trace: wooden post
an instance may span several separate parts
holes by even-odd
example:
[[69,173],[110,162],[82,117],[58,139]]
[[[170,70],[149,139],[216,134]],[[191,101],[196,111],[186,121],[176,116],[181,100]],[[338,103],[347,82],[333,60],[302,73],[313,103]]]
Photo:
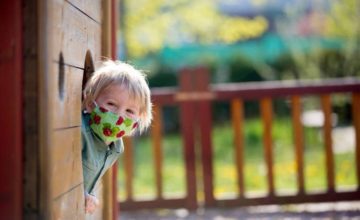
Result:
[[272,106],[271,99],[269,98],[264,98],[260,101],[261,107],[261,111],[262,119],[264,127],[264,136],[263,140],[264,148],[265,159],[267,168],[268,181],[268,185],[269,195],[270,197],[274,195],[274,180],[273,167],[274,163],[273,162],[272,141]]
[[295,150],[295,154],[297,169],[298,190],[298,194],[302,195],[305,193],[304,180],[304,151],[303,132],[303,128],[301,122],[301,100],[299,96],[294,96],[292,97],[291,98],[292,112],[293,130],[294,138]]
[[356,166],[357,184],[359,192],[360,190],[360,113],[360,93],[357,92],[352,94],[352,113],[353,123],[355,130],[356,148],[355,150],[356,156],[355,154],[356,162]]
[[153,148],[155,173],[156,187],[157,199],[162,199],[163,195],[162,169],[163,163],[162,164],[163,159],[162,154],[162,147],[161,143],[162,137],[162,115],[161,106],[154,105],[153,110],[154,114],[154,118],[152,126],[152,132]]
[[325,150],[327,173],[327,182],[328,188],[327,188],[329,192],[334,192],[335,190],[335,186],[334,167],[334,163],[332,147],[331,132],[332,128],[331,111],[331,102],[330,95],[322,95],[321,98],[321,102],[324,115],[324,125],[323,129],[324,133],[323,132],[324,138]]
[[[109,220],[111,219],[116,220],[118,215],[117,186],[117,169],[118,163],[116,162],[113,166],[113,168],[107,171],[103,178],[104,187],[103,206],[103,220]],[[102,1],[102,23],[101,27],[102,35],[101,43],[102,47],[101,52],[103,56],[108,57],[113,57],[115,48],[113,46],[113,40],[114,36],[113,25],[113,2],[112,0]]]
[[212,142],[211,138],[212,136],[211,132],[212,128],[212,119],[211,102],[214,97],[209,88],[210,81],[209,76],[208,70],[204,68],[195,69],[194,74],[196,85],[194,92],[199,92],[199,94],[203,94],[198,101],[197,109],[198,115],[201,140],[201,150],[203,182],[205,201],[205,206],[214,206],[215,202],[213,191],[214,190],[213,183],[213,159]]
[[124,145],[126,146],[125,149],[123,157],[124,157],[125,178],[125,184],[127,196],[126,200],[132,201],[133,199],[133,173],[134,175],[133,160],[134,156],[133,155],[133,147],[132,140],[129,138],[124,138]]
[[[116,0],[110,0],[111,2],[111,31],[111,56],[113,60],[117,59],[117,42],[116,37],[117,29],[117,22],[118,12],[117,14],[118,9],[118,5]],[[119,211],[117,197],[117,178],[118,162],[116,162],[113,167],[113,182],[112,186],[113,196],[113,220],[117,220],[118,219]]]
[[1,140],[0,167],[0,175],[2,179],[0,182],[0,212],[3,219],[22,219],[22,193],[23,181],[22,177],[23,159],[23,104],[22,84],[23,80],[23,42],[23,20],[22,1],[13,1],[9,0],[0,3],[1,28],[2,32],[0,36],[0,70],[1,74],[0,87],[0,101],[3,107],[1,111],[0,119],[1,123],[0,136]]
[[243,123],[244,125],[243,101],[239,99],[236,99],[231,102],[231,104],[232,126],[234,131],[234,139],[235,155],[235,159],[238,178],[238,186],[239,198],[243,198],[245,195],[244,196],[245,191],[244,178],[244,144]]
[[[195,117],[194,118],[195,110],[193,101],[187,101],[183,100],[180,104],[180,112],[181,130],[183,137],[185,161],[186,171],[185,169],[186,175],[187,197],[187,208],[192,209],[197,209],[196,171],[195,158],[194,127],[194,123]],[[188,69],[184,69],[180,74],[180,92],[187,92],[192,91],[194,82],[192,78],[192,72]]]

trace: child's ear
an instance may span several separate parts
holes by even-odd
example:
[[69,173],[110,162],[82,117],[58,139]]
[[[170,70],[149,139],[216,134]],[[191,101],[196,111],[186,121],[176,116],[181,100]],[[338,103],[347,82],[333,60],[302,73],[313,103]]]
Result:
[[90,113],[91,111],[92,113],[92,111],[95,106],[93,102],[91,102],[87,101],[86,96],[84,93],[84,100],[86,100],[84,107],[86,111]]
[[95,106],[93,102],[86,102],[84,108],[85,106],[85,110],[89,113],[92,112],[92,111]]

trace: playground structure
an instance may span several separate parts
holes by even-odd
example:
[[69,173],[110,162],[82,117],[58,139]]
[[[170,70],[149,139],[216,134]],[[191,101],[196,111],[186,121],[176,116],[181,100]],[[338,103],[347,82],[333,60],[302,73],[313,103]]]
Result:
[[0,189],[0,216],[4,219],[113,219],[116,215],[113,205],[111,173],[108,173],[98,188],[97,192],[102,205],[93,216],[84,216],[84,195],[82,175],[80,127],[81,123],[81,92],[84,84],[93,71],[97,62],[103,57],[115,58],[115,20],[117,6],[114,0],[104,1],[96,0],[91,2],[80,0],[1,1],[1,14],[2,34],[0,38],[1,52],[0,58],[1,78],[1,101],[3,106],[1,120],[2,128],[1,165],[1,175],[3,179]]
[[[121,210],[132,210],[158,208],[186,208],[190,210],[194,210],[201,206],[223,208],[258,205],[312,203],[346,201],[357,201],[360,197],[360,118],[358,113],[360,109],[360,81],[356,78],[314,81],[269,82],[210,84],[210,78],[208,70],[204,68],[197,68],[193,69],[184,69],[179,75],[179,87],[152,88],[152,97],[154,105],[154,120],[151,134],[153,153],[155,185],[156,197],[151,200],[134,199],[133,189],[135,174],[134,165],[135,161],[131,144],[127,145],[123,163],[125,175],[126,199],[120,203]],[[236,180],[238,192],[229,198],[215,198],[214,193],[214,161],[212,135],[212,105],[216,102],[230,103],[230,117],[233,131],[234,167],[236,167]],[[336,173],[332,137],[333,124],[332,109],[332,97],[337,94],[349,94],[351,98],[352,114],[352,124],[355,130],[355,146],[354,157],[356,185],[354,189],[344,191],[337,188],[335,178]],[[326,189],[321,192],[308,192],[305,188],[305,158],[304,127],[301,117],[303,112],[303,99],[307,96],[318,96],[324,119],[321,132],[324,142]],[[185,196],[181,198],[169,198],[164,196],[163,178],[164,162],[162,149],[163,131],[162,112],[165,106],[177,106],[179,110],[186,183]],[[289,130],[293,135],[293,147],[295,156],[297,189],[295,193],[282,194],[275,188],[273,123],[275,118],[274,109],[274,103],[277,98],[287,99],[290,106],[292,124]],[[244,140],[245,108],[244,103],[249,100],[256,101],[259,105],[263,131],[263,144],[266,172],[267,194],[259,196],[248,196],[245,184],[245,145]],[[196,163],[201,164],[201,171],[197,170]],[[205,195],[202,200],[198,195]],[[198,188],[199,182],[203,185]]]
[[[127,140],[124,154],[127,198],[119,205],[122,210],[135,210],[143,208],[182,208],[195,209],[200,205],[197,196],[195,166],[194,129],[199,128],[201,148],[204,197],[206,207],[216,206],[221,207],[272,204],[356,200],[360,199],[360,116],[360,80],[349,80],[326,81],[319,83],[302,83],[287,85],[280,83],[264,83],[249,85],[232,84],[210,86],[207,70],[201,69],[185,70],[180,74],[180,88],[152,89],[155,117],[152,129],[157,196],[154,200],[136,201],[133,197],[133,159],[131,141]],[[101,201],[101,206],[93,216],[85,216],[81,164],[80,131],[81,89],[102,56],[115,58],[116,0],[101,1],[67,0],[9,1],[2,1],[0,10],[3,31],[0,36],[1,104],[1,163],[0,174],[3,179],[0,183],[0,216],[5,219],[117,219],[117,205],[115,188],[116,174],[109,171],[97,189],[97,194]],[[239,195],[235,199],[222,200],[214,197],[211,131],[211,104],[214,99],[229,102],[231,107],[233,127],[235,134],[234,145],[238,178]],[[330,96],[335,93],[352,93],[353,123],[356,135],[356,166],[357,186],[354,191],[344,192],[336,192],[334,180],[334,165],[331,142],[331,109]],[[324,133],[327,174],[327,191],[321,194],[307,194],[304,189],[303,144],[303,133],[300,120],[301,110],[301,96],[314,95],[320,96],[324,118]],[[283,196],[277,195],[274,187],[272,152],[272,99],[287,96],[291,102],[297,168],[298,190],[297,195]],[[264,131],[264,148],[267,171],[268,195],[260,198],[248,198],[244,196],[243,155],[243,100],[256,100],[260,102]],[[162,130],[161,111],[165,105],[176,105],[180,107],[181,121],[192,121],[196,122],[181,124],[186,172],[186,197],[178,199],[167,199],[163,197],[162,174],[162,155],[161,150]],[[201,111],[201,116],[195,116]]]

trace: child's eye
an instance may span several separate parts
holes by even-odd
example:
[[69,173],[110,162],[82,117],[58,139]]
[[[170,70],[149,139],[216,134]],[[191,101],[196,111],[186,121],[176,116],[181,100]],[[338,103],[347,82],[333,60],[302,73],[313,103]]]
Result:
[[130,114],[134,114],[134,111],[130,109],[127,109],[126,112]]
[[115,104],[111,102],[106,103],[110,106],[114,106]]

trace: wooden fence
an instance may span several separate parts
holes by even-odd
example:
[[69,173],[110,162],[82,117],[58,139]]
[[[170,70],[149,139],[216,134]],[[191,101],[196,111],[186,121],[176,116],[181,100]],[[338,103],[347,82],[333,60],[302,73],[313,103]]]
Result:
[[[133,192],[133,182],[134,164],[131,141],[127,140],[124,158],[125,184],[127,196],[125,200],[120,203],[120,209],[127,210],[158,208],[179,208],[196,209],[199,205],[197,182],[201,175],[203,186],[204,206],[226,207],[271,204],[286,204],[295,203],[358,200],[360,195],[360,79],[344,79],[313,81],[279,82],[239,83],[210,85],[207,70],[202,68],[197,69],[186,69],[181,72],[179,80],[180,88],[153,88],[152,93],[154,108],[154,120],[151,135],[153,145],[156,188],[156,196],[155,200],[139,201],[134,199]],[[352,118],[356,136],[355,157],[357,185],[356,190],[344,192],[335,189],[335,179],[334,156],[332,148],[332,140],[331,95],[337,93],[350,93],[352,97]],[[238,195],[232,199],[219,199],[214,197],[214,177],[212,131],[212,113],[211,104],[216,101],[229,102],[231,107],[231,117],[234,134],[234,149],[235,165],[237,172]],[[327,191],[320,193],[307,193],[305,189],[304,160],[304,133],[301,121],[302,105],[302,98],[309,95],[319,96],[324,117],[323,136],[325,147],[325,152]],[[289,99],[291,104],[292,126],[294,139],[293,141],[297,171],[297,193],[293,195],[280,195],[276,193],[274,182],[274,168],[272,139],[273,115],[273,100],[280,97]],[[162,171],[163,167],[162,146],[162,129],[163,123],[161,119],[163,106],[179,106],[180,112],[181,133],[183,140],[183,150],[185,163],[186,185],[186,196],[179,199],[164,199],[163,192]],[[263,125],[263,136],[264,158],[267,171],[267,195],[262,197],[250,198],[245,195],[244,158],[244,100],[257,100],[260,104],[260,112]],[[198,127],[200,135],[202,174],[196,176],[195,131]]]

